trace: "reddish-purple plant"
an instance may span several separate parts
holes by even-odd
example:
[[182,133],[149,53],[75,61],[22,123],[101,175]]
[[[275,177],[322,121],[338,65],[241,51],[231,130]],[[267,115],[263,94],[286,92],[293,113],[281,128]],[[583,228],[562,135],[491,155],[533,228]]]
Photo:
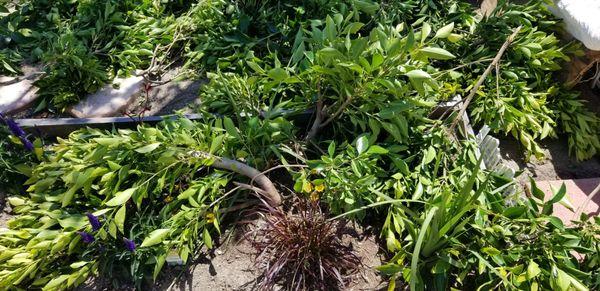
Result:
[[259,283],[260,290],[272,290],[279,284],[287,290],[335,290],[343,288],[346,284],[348,276],[356,272],[361,263],[359,258],[351,248],[343,243],[341,239],[345,226],[342,222],[328,220],[316,203],[300,202],[288,212],[266,206],[268,211],[262,214],[263,220],[257,224],[257,229],[252,232],[251,242],[257,253],[256,263],[265,269]]

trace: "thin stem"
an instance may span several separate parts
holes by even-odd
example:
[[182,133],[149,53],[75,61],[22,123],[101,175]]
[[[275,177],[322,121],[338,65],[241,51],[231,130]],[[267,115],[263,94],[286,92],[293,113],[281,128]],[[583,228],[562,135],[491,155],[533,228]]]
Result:
[[[208,207],[209,208],[213,207],[215,205],[220,202],[224,199],[229,195],[232,193],[233,193],[239,189],[243,187],[239,186],[236,186],[231,190],[226,193],[211,203]],[[235,182],[234,183],[235,185]]]
[[480,63],[491,61],[494,59],[492,58],[484,58],[486,59],[482,59],[464,64],[458,66],[447,70],[441,71],[434,73],[430,74],[433,76],[442,74],[446,73],[450,71],[454,71],[462,68],[465,67]]
[[502,56],[510,44],[511,44],[518,33],[521,30],[522,26],[518,26],[513,32],[507,39],[502,46],[496,55],[494,59],[488,66],[477,82],[473,87],[464,102],[458,114],[453,121],[448,129],[451,133],[455,128],[465,112],[470,102],[475,95],[480,86],[482,85],[486,78],[494,67],[500,60]]
[[418,203],[429,204],[428,202],[419,200],[407,199],[392,199],[394,200],[389,200],[378,202],[373,203],[368,205],[357,208],[328,219],[328,221],[332,221],[346,216],[355,213],[371,208],[383,205],[400,203],[407,202],[413,202]]
[[322,128],[329,124],[330,123],[340,115],[343,111],[351,102],[353,98],[351,97],[353,96],[348,96],[342,104],[338,108],[334,114],[330,116],[327,120],[320,124],[320,128]]

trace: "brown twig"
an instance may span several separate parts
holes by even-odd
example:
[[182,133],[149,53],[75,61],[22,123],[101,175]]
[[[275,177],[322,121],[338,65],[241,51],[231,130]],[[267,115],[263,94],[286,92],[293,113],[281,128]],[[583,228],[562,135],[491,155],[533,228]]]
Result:
[[[522,26],[518,26],[513,32],[507,39],[502,46],[491,63],[488,66],[471,90],[469,94],[465,99],[459,112],[449,127],[449,131],[453,132],[459,121],[462,117],[466,110],[470,102],[475,95],[477,91],[491,71],[500,60],[502,56],[508,47],[514,40],[519,31],[521,30]],[[461,104],[460,102],[456,104]]]
[[328,117],[324,122],[323,119],[326,115],[325,108],[321,99],[317,102],[317,106],[316,117],[314,122],[312,126],[305,139],[307,141],[312,140],[317,135],[318,131],[326,126],[341,115],[345,108],[347,108],[353,99],[352,96],[348,96],[344,101],[333,114]]
[[334,114],[330,116],[327,120],[321,123],[320,126],[322,128],[329,124],[331,122],[338,117],[340,116],[343,111],[351,102],[353,98],[351,97],[353,96],[348,96],[344,102],[338,108]]

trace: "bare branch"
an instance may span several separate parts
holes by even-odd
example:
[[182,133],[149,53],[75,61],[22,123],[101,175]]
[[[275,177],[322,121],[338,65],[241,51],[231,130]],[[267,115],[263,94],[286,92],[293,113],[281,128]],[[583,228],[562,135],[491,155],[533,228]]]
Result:
[[522,26],[518,26],[513,32],[507,39],[502,46],[491,63],[488,66],[482,75],[478,80],[471,90],[469,94],[462,104],[462,106],[458,114],[450,125],[449,130],[450,132],[454,132],[453,131],[465,112],[470,102],[475,95],[477,91],[491,71],[496,65],[500,60],[502,56],[510,44],[511,44],[518,33],[521,30]]
[[320,126],[322,128],[329,124],[330,123],[340,115],[343,111],[351,102],[353,98],[351,97],[353,96],[348,96],[344,102],[338,108],[334,114],[330,116],[327,120],[323,122]]
[[312,140],[316,136],[318,132],[321,127],[321,123],[323,118],[323,102],[320,98],[317,102],[317,108],[315,113],[316,115],[315,120],[313,123],[311,128],[307,134],[305,138],[306,142]]

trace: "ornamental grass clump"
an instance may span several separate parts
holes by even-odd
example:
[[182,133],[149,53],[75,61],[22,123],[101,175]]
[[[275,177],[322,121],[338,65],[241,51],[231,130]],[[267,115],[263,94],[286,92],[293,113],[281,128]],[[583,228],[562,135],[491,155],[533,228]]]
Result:
[[345,227],[343,223],[327,219],[317,203],[302,201],[293,206],[289,212],[267,206],[268,211],[262,215],[264,219],[252,233],[251,242],[257,253],[256,262],[264,271],[259,281],[259,288],[263,290],[273,290],[277,286],[283,286],[285,290],[335,290],[344,288],[348,281],[348,276],[356,272],[360,264],[360,260],[352,248],[343,243],[342,238]]

